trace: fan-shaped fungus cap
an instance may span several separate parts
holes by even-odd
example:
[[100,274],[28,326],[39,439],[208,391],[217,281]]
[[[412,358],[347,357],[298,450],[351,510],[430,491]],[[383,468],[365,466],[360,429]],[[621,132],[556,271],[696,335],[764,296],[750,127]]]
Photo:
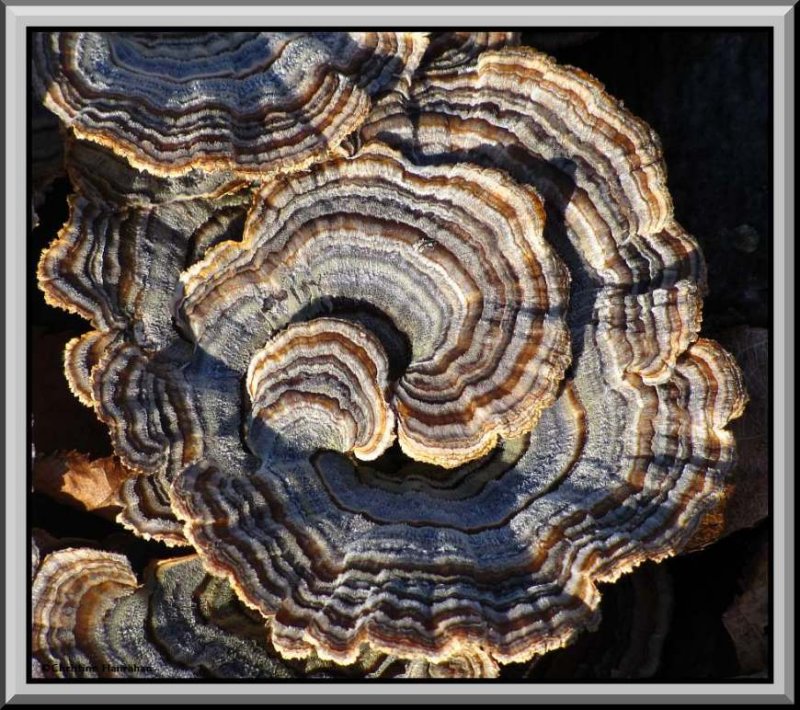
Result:
[[247,182],[230,171],[207,171],[197,168],[176,176],[158,176],[132,167],[124,158],[101,144],[69,136],[66,142],[65,161],[70,180],[78,194],[95,204],[114,206],[150,206],[200,198],[219,199],[222,204],[226,203],[225,197],[236,193],[246,186]]
[[161,176],[178,175],[195,169],[233,171],[240,175],[260,176],[307,165],[328,155],[368,115],[372,96],[389,88],[415,70],[428,43],[425,33],[365,32],[59,32],[34,34],[33,46],[34,88],[45,103],[79,137],[102,144],[127,159],[135,167]]
[[447,167],[415,167],[384,146],[367,146],[356,158],[330,161],[304,173],[276,178],[264,185],[246,222],[244,242],[223,244],[183,274],[179,321],[205,354],[243,371],[255,350],[290,320],[331,299],[348,299],[357,311],[362,304],[385,314],[409,342],[410,362],[394,388],[391,405],[397,415],[399,444],[410,457],[448,467],[485,455],[501,437],[512,438],[529,430],[554,397],[569,359],[565,317],[569,277],[563,265],[542,236],[543,217],[537,195],[496,172],[465,165]]
[[68,548],[50,553],[41,563],[34,577],[32,591],[32,652],[44,670],[44,675],[51,677],[98,677],[98,669],[105,661],[102,642],[98,642],[96,632],[102,628],[104,616],[119,598],[132,594],[138,584],[125,556],[90,549]]
[[395,92],[378,105],[360,132],[362,141],[378,139],[398,148],[417,164],[456,164],[466,161],[502,169],[522,183],[533,185],[542,196],[547,216],[546,236],[568,261],[573,283],[570,325],[596,321],[608,359],[617,361],[612,372],[635,372],[654,384],[666,378],[676,359],[698,335],[705,274],[703,259],[695,241],[674,220],[660,143],[653,130],[604,91],[602,84],[581,70],[560,65],[546,55],[524,47],[484,52],[471,64],[443,72],[422,72],[413,82],[407,99]]
[[383,676],[392,665],[402,677],[437,677],[451,670],[431,664],[409,664],[368,651],[358,659],[355,669],[338,667],[314,657],[292,662],[282,659],[268,640],[269,621],[244,607],[226,581],[208,575],[196,555],[157,561],[147,566],[141,586],[123,555],[86,548],[58,549],[46,556],[42,566],[35,564],[33,608],[34,623],[33,660],[41,678],[179,678],[288,679],[310,674],[314,677]]
[[145,571],[145,584],[140,586],[125,556],[86,548],[68,548],[48,554],[34,578],[33,607],[33,656],[44,670],[43,677],[166,678],[216,677],[253,678],[293,677],[296,673],[268,645],[264,621],[241,606],[226,583],[208,576],[195,556],[157,562]]
[[278,446],[291,448],[308,456],[320,448],[353,453],[361,459],[374,459],[389,446],[394,437],[394,416],[386,399],[388,360],[378,339],[355,324],[331,318],[319,318],[310,322],[291,326],[274,338],[254,356],[248,367],[246,385],[252,404],[249,440],[264,460],[275,454],[276,438],[283,440]]
[[[83,404],[94,407],[100,419],[110,427],[115,451],[127,467],[143,473],[160,473],[187,463],[202,450],[202,436],[180,367],[185,362],[187,346],[174,329],[172,304],[181,271],[213,244],[230,236],[243,219],[245,195],[237,193],[214,199],[187,199],[146,207],[130,207],[96,202],[77,195],[70,198],[70,218],[41,258],[38,270],[39,285],[49,303],[87,318],[95,329],[67,344],[64,367],[72,390]],[[141,406],[146,397],[151,404]]]
[[[118,491],[122,522],[147,538],[153,537],[171,544],[185,544],[180,525],[171,511],[168,493],[172,475],[202,452],[202,434],[182,370],[192,346],[181,340],[174,327],[172,305],[181,270],[198,259],[215,243],[240,236],[247,196],[241,191],[198,198],[191,191],[205,192],[202,183],[152,178],[133,179],[135,170],[103,154],[90,184],[105,186],[95,200],[76,195],[70,198],[70,217],[57,238],[43,254],[38,269],[39,284],[48,302],[87,318],[95,329],[69,342],[65,350],[65,372],[71,389],[82,403],[91,407],[109,428],[116,455],[131,475],[146,474],[125,481]],[[88,167],[71,165],[72,174],[89,175]],[[112,203],[100,200],[107,195]],[[86,151],[101,154],[101,149]]]
[[[190,538],[214,572],[228,577],[246,602],[271,617],[275,646],[287,657],[315,654],[347,664],[363,642],[392,655],[442,663],[458,656],[504,663],[523,660],[568,642],[597,618],[598,582],[612,580],[646,559],[659,559],[684,546],[701,516],[722,494],[734,447],[725,424],[741,413],[745,398],[739,371],[730,355],[709,341],[696,341],[704,267],[695,243],[674,223],[656,136],[646,125],[623,110],[593,79],[532,52],[505,50],[481,54],[476,66],[419,80],[453,82],[463,103],[454,116],[398,115],[398,141],[378,116],[362,133],[398,144],[407,160],[369,143],[350,160],[320,165],[309,173],[279,179],[265,188],[249,217],[242,245],[222,246],[186,273],[180,322],[206,353],[192,367],[197,378],[215,362],[240,372],[260,340],[267,339],[316,299],[346,297],[375,304],[411,340],[410,373],[419,352],[418,337],[439,331],[413,322],[447,304],[447,281],[415,277],[426,260],[441,258],[437,245],[418,241],[420,255],[393,284],[411,280],[414,299],[431,290],[442,294],[404,311],[398,298],[375,300],[388,278],[369,279],[371,265],[381,260],[360,235],[378,233],[382,215],[401,225],[391,198],[381,196],[378,184],[397,172],[389,168],[347,190],[319,193],[377,153],[385,163],[403,164],[403,179],[449,173],[435,196],[466,184],[468,162],[495,164],[541,191],[553,216],[563,209],[568,233],[556,246],[572,245],[579,299],[569,305],[575,356],[569,381],[556,402],[540,411],[519,456],[487,473],[489,460],[445,476],[415,476],[406,483],[324,451],[290,466],[275,458],[254,474],[217,447],[175,479],[174,504]],[[412,457],[442,465],[442,458],[426,458],[404,440],[403,375],[394,394],[400,443]],[[473,213],[456,197],[446,209],[458,208],[466,246],[489,211]],[[357,228],[324,217],[347,202],[361,205]],[[478,327],[469,326],[467,346],[492,352]],[[414,217],[443,214],[418,192]],[[225,512],[234,509],[263,522],[257,531]],[[355,256],[325,264],[351,238]],[[441,397],[429,396],[431,416],[448,411]],[[449,112],[451,96],[444,92],[430,106]],[[450,254],[462,255],[464,247],[440,240]],[[500,209],[518,221],[526,208]],[[574,177],[564,178],[567,159],[576,165]],[[506,196],[495,187],[472,194]],[[501,245],[487,259],[510,254]],[[499,413],[490,410],[483,421],[497,421]],[[514,127],[496,127],[497,116]],[[525,284],[518,273],[508,283]]]

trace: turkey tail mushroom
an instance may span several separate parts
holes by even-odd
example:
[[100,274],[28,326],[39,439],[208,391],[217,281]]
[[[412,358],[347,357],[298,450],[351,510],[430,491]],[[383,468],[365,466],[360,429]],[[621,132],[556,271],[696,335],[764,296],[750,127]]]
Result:
[[701,300],[705,287],[705,268],[698,244],[675,222],[660,142],[654,131],[605,92],[601,83],[581,70],[560,65],[546,55],[526,47],[484,51],[473,63],[444,72],[419,72],[406,98],[395,92],[379,103],[359,133],[361,141],[380,140],[400,149],[410,160],[421,165],[451,165],[466,161],[504,170],[521,183],[534,186],[543,198],[548,224],[546,236],[561,254],[568,256],[573,281],[572,326],[594,318],[607,341],[607,356],[618,361],[624,371],[636,372],[654,384],[665,379],[677,358],[697,336],[700,326]]
[[429,41],[424,33],[392,32],[62,32],[52,33],[36,32],[33,41],[33,81],[36,94],[79,138],[99,143],[125,158],[133,167],[163,177],[182,175],[198,168],[206,172],[231,171],[241,177],[260,178],[289,169],[300,169],[326,156],[367,117],[373,97],[414,72]]
[[470,166],[416,167],[382,145],[368,145],[356,157],[319,164],[307,172],[276,178],[262,188],[247,219],[243,242],[222,244],[183,274],[178,323],[205,354],[243,372],[253,352],[293,318],[327,300],[348,299],[357,310],[363,304],[385,314],[410,343],[410,362],[395,386],[391,404],[398,419],[398,438],[403,451],[413,458],[450,468],[488,453],[500,437],[513,438],[531,429],[544,409],[552,403],[570,357],[565,319],[570,275],[542,236],[543,214],[536,193],[491,170]]
[[[68,171],[77,188],[68,222],[39,261],[39,283],[49,303],[86,317],[94,330],[69,344],[65,366],[71,389],[109,427],[118,460],[133,473],[116,490],[119,520],[142,536],[194,546],[198,561],[161,563],[142,592],[123,561],[105,553],[68,552],[46,558],[35,583],[37,663],[49,663],[60,638],[74,645],[75,629],[58,625],[79,606],[87,619],[162,618],[159,634],[183,633],[192,590],[206,572],[245,604],[265,635],[265,653],[289,673],[415,677],[497,675],[504,664],[523,662],[567,643],[599,621],[600,584],[684,549],[702,518],[726,496],[735,449],[728,423],[742,413],[747,397],[736,361],[715,342],[699,337],[706,272],[698,244],[675,220],[657,134],[585,73],[516,43],[515,33],[415,33],[59,33],[34,35],[34,77],[44,101],[74,133],[67,143]],[[245,630],[232,621],[232,639],[187,630],[168,665],[179,673],[209,672],[207,648],[235,648]],[[90,639],[73,658],[90,661],[101,642]],[[61,563],[85,557],[86,575]]]

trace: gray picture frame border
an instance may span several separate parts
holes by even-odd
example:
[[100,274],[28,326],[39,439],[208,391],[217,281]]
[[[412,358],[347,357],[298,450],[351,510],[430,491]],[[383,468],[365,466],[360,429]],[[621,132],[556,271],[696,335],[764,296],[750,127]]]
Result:
[[[223,8],[211,0],[170,0],[140,0],[135,7],[107,0],[83,0],[80,6],[44,0],[5,0],[0,32],[4,40],[1,87],[6,109],[0,117],[4,138],[5,169],[2,175],[2,213],[5,219],[5,264],[3,349],[6,399],[0,429],[5,457],[5,482],[0,488],[5,516],[5,538],[0,547],[2,617],[5,634],[0,653],[0,698],[4,704],[78,704],[159,702],[172,703],[294,703],[347,704],[424,702],[472,704],[491,700],[496,703],[667,704],[794,704],[794,394],[794,156],[794,3],[783,0],[763,0],[757,5],[740,2],[665,0],[655,7],[622,0],[607,5],[589,0],[562,0],[557,7],[512,0],[494,6],[467,0],[410,1],[401,5],[378,5],[368,0],[334,3],[324,0],[292,0],[291,5],[244,0]],[[25,518],[27,437],[26,404],[26,214],[26,33],[28,26],[105,26],[185,24],[187,6],[192,8],[192,25],[219,27],[240,24],[245,18],[258,16],[262,24],[354,27],[358,25],[404,26],[413,12],[413,25],[452,26],[455,6],[460,27],[526,26],[533,20],[540,26],[656,26],[772,27],[774,31],[774,135],[773,366],[773,550],[774,670],[772,683],[650,683],[578,684],[409,683],[281,684],[256,683],[218,684],[68,684],[27,682],[25,579],[29,574]]]

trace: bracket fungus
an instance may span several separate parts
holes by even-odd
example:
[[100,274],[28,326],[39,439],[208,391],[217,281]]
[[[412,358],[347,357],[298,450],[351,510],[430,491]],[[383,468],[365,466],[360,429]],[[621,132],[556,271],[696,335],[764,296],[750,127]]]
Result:
[[149,566],[145,573],[145,583],[141,585],[124,555],[87,548],[65,548],[47,554],[35,574],[33,585],[34,658],[44,670],[43,677],[89,677],[124,678],[134,672],[138,677],[160,678],[243,677],[289,678],[298,675],[268,647],[263,625],[243,608],[227,586],[208,576],[194,557],[162,561]]
[[698,335],[701,318],[701,300],[705,285],[705,266],[696,241],[675,222],[659,140],[653,130],[605,92],[602,85],[584,72],[557,64],[551,57],[526,47],[483,52],[473,64],[451,72],[421,72],[407,98],[395,92],[378,105],[360,132],[361,140],[378,139],[399,149],[414,162],[427,165],[468,162],[500,168],[521,183],[534,186],[544,198],[548,238],[569,264],[573,285],[570,325],[593,320],[607,358],[618,362],[607,370],[613,378],[628,372],[639,374],[648,382],[662,382],[677,358]]
[[569,359],[565,315],[569,277],[560,260],[542,237],[543,215],[537,195],[496,172],[470,166],[416,167],[381,145],[366,145],[355,158],[327,161],[305,172],[268,180],[257,195],[246,222],[242,242],[223,244],[182,274],[177,323],[198,347],[197,370],[209,367],[209,360],[242,375],[255,349],[300,314],[310,318],[322,300],[348,299],[356,310],[362,302],[384,315],[409,343],[408,365],[394,386],[391,403],[397,417],[398,438],[403,451],[413,458],[449,468],[487,453],[501,436],[510,438],[531,429],[542,410],[552,402]]
[[405,79],[418,66],[428,42],[425,33],[381,32],[63,32],[35,34],[33,48],[34,88],[47,106],[78,136],[110,148],[136,167],[161,176],[178,175],[194,170],[232,170],[238,174],[254,176],[303,167],[323,158],[363,121],[371,106],[371,97]]
[[[705,267],[698,243],[675,221],[658,137],[589,75],[518,44],[513,33],[408,33],[59,33],[38,35],[34,47],[35,86],[68,130],[67,169],[75,190],[67,223],[39,261],[39,283],[49,303],[86,317],[93,329],[67,347],[66,372],[73,391],[109,428],[116,458],[126,471],[115,497],[119,521],[142,536],[195,548],[192,562],[162,562],[145,593],[124,562],[106,553],[52,552],[36,574],[36,661],[48,664],[62,641],[94,650],[101,642],[53,630],[56,605],[89,605],[103,627],[126,603],[139,616],[159,593],[158,614],[187,613],[168,577],[214,580],[240,599],[262,630],[269,653],[253,667],[254,651],[231,674],[304,675],[314,668],[376,676],[496,676],[502,667],[564,645],[598,621],[599,583],[613,581],[641,563],[675,554],[724,495],[735,451],[727,422],[741,414],[747,397],[735,359],[700,333]],[[207,661],[206,643],[226,644],[232,655],[249,633],[238,622],[174,639],[171,667],[189,676]],[[88,555],[97,575],[55,569],[58,555]],[[117,589],[106,601],[89,589],[95,584]],[[80,661],[95,651],[67,652]]]
[[374,459],[386,450],[394,437],[394,416],[387,402],[388,374],[388,359],[379,341],[366,330],[346,321],[319,317],[307,323],[291,325],[254,355],[248,367],[246,385],[252,403],[250,435],[251,449],[259,452],[261,460],[268,462],[286,442],[276,445],[276,438],[288,439],[290,448],[311,456],[318,448],[349,452],[362,459]]
[[[70,216],[56,240],[43,252],[38,269],[39,283],[47,302],[89,319],[93,329],[68,343],[65,353],[65,372],[71,389],[82,403],[95,409],[98,418],[109,427],[114,449],[124,467],[144,475],[127,479],[119,492],[124,504],[124,521],[147,536],[177,543],[183,537],[172,512],[168,501],[169,475],[201,454],[203,444],[192,402],[180,368],[190,347],[174,330],[171,303],[182,270],[218,241],[228,239],[242,223],[247,201],[246,191],[196,197],[184,182],[162,185],[156,204],[135,202],[130,194],[108,202],[78,193],[70,198]],[[120,177],[120,164],[107,160],[108,171],[96,182],[130,185]],[[136,187],[140,196],[142,185],[154,182],[146,179]]]
[[459,676],[485,676],[495,669],[470,667],[462,658],[443,665],[406,661],[365,650],[352,666],[341,666],[313,657],[298,662],[282,658],[269,641],[265,619],[245,607],[225,581],[207,574],[196,555],[155,561],[146,567],[141,584],[124,554],[83,547],[73,547],[55,540],[41,559],[34,539],[33,616],[33,661],[40,678],[126,678],[132,674],[146,678],[257,678],[261,679],[387,677],[416,678]]

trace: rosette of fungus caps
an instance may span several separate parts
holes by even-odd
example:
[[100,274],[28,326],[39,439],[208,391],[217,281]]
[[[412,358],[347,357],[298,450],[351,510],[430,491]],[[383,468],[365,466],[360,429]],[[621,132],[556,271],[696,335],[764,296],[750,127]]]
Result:
[[[306,173],[276,178],[262,188],[249,215],[242,242],[220,245],[183,275],[178,323],[198,347],[185,375],[195,391],[208,440],[205,457],[181,473],[173,485],[174,507],[209,569],[228,577],[246,603],[272,618],[273,643],[287,658],[315,653],[342,663],[354,661],[362,642],[396,656],[442,661],[457,655],[510,663],[562,644],[595,619],[597,581],[614,578],[644,559],[663,556],[681,544],[695,517],[708,506],[733,453],[724,425],[741,408],[742,386],[732,358],[706,340],[679,357],[666,383],[648,384],[640,376],[608,373],[597,325],[578,330],[580,354],[568,379],[568,272],[542,236],[542,212],[537,194],[493,170],[465,164],[417,166],[380,144],[367,144],[352,158],[320,164]],[[376,427],[391,424],[386,408],[395,413],[399,446],[410,460],[405,476],[347,457],[363,441],[387,440]],[[246,412],[250,451],[241,452],[239,429],[226,428],[240,406]],[[403,362],[393,365],[368,330],[396,357],[404,344]],[[371,411],[362,400],[366,381],[373,390]],[[245,372],[247,399],[236,399]],[[399,370],[385,390],[383,372]],[[202,394],[208,381],[215,382],[213,398]]]
[[[218,158],[171,137],[179,169],[223,167],[234,182],[258,163],[262,182],[254,192],[240,240],[221,227],[194,243],[210,224],[238,224],[231,215],[216,217],[221,199],[242,208],[227,178],[201,179],[191,200],[112,214],[92,201],[135,182],[80,179],[92,198],[74,198],[71,222],[40,265],[40,281],[53,302],[89,317],[97,332],[70,346],[73,389],[112,429],[116,454],[133,472],[128,500],[160,500],[127,514],[132,527],[191,543],[208,573],[225,578],[242,601],[269,621],[270,644],[281,657],[355,664],[365,648],[410,662],[410,673],[496,675],[500,664],[522,661],[565,644],[598,621],[599,583],[612,581],[645,560],[658,560],[683,548],[705,513],[721,501],[735,445],[726,427],[747,399],[735,360],[714,342],[699,337],[705,269],[697,243],[674,219],[658,138],[584,73],[526,48],[482,49],[515,42],[511,33],[473,38],[456,35],[435,40],[420,68],[384,85],[374,109],[317,152],[305,152],[306,133],[277,163],[262,144]],[[118,249],[122,220],[135,219],[141,247]],[[91,138],[71,98],[62,117],[77,135]],[[155,165],[164,157],[126,154],[123,138],[106,143],[136,165]],[[56,38],[39,47],[41,61],[68,40]],[[130,264],[131,279],[116,282],[120,263]],[[95,238],[106,260],[89,258]]]

